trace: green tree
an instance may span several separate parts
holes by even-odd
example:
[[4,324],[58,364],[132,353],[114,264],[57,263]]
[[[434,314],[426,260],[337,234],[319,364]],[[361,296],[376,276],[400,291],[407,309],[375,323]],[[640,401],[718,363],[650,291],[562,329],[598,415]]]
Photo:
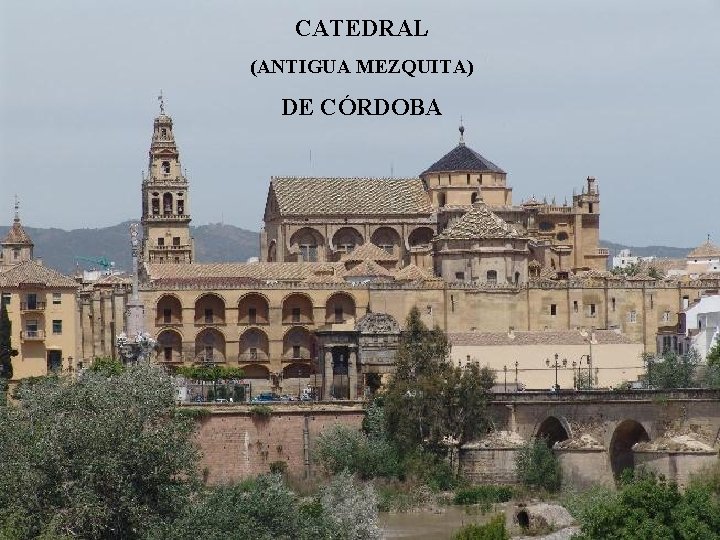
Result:
[[561,483],[561,469],[559,461],[548,444],[546,439],[536,438],[531,440],[519,449],[516,459],[516,466],[518,478],[523,485],[536,489],[541,488],[551,492],[559,490]]
[[447,450],[446,442],[450,441],[462,444],[486,432],[489,426],[487,407],[489,392],[494,382],[494,375],[490,370],[472,365],[462,368],[452,366],[448,359],[449,343],[446,334],[437,327],[430,331],[421,320],[418,308],[413,308],[408,316],[396,356],[396,371],[389,384],[384,396],[386,426],[388,435],[404,455],[410,453],[421,447],[443,456]]
[[[12,380],[13,374],[12,360],[13,352],[11,341],[12,328],[5,302],[0,299],[0,380],[4,379],[6,381]],[[0,381],[0,386],[5,384]]]
[[90,371],[98,373],[108,377],[121,374],[124,370],[124,366],[121,360],[108,357],[96,357],[89,368]]
[[34,538],[38,536],[96,539],[138,539],[146,529],[172,521],[185,505],[196,484],[197,452],[191,438],[194,421],[174,413],[174,386],[169,377],[154,366],[144,364],[129,367],[113,378],[99,372],[88,371],[76,380],[61,377],[45,378],[19,390],[20,403],[0,406],[0,452],[3,462],[0,473],[0,534],[17,531],[16,538]]
[[680,355],[670,352],[665,353],[661,358],[655,358],[650,355],[645,358],[647,369],[645,376],[651,387],[662,389],[688,388],[697,386],[696,375],[698,365],[700,362],[699,354],[693,348],[686,355]]
[[673,540],[677,539],[698,540],[720,540],[720,501],[706,488],[692,485],[682,494],[676,486],[647,473],[639,473],[636,477],[620,486],[619,491],[599,498],[591,505],[585,505],[584,509],[577,516],[581,524],[581,533],[575,537],[579,540],[604,539],[643,540]]

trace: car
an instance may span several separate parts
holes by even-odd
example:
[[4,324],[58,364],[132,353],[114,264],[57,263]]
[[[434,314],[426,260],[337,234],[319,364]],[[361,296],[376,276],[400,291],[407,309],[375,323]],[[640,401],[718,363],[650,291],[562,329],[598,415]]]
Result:
[[291,395],[285,394],[280,396],[280,401],[285,402],[297,401],[297,398]]
[[263,392],[252,398],[251,403],[260,403],[277,402],[281,401],[280,396],[272,392]]

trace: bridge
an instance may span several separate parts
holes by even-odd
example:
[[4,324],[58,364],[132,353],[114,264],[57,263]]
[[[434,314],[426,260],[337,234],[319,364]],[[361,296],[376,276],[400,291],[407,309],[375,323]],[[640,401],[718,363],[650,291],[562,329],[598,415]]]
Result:
[[[494,430],[486,438],[464,446],[459,451],[460,469],[477,482],[515,482],[514,459],[520,445],[532,437],[543,437],[552,445],[562,464],[565,480],[576,488],[595,483],[612,484],[614,479],[624,468],[642,465],[684,485],[690,475],[717,458],[720,445],[720,390],[688,389],[672,391],[644,390],[620,391],[581,391],[569,393],[527,392],[493,395],[490,409]],[[271,461],[286,461],[290,473],[299,474],[312,467],[311,450],[314,438],[332,424],[339,423],[359,428],[364,414],[364,403],[360,401],[335,401],[316,403],[293,403],[272,405],[272,414],[263,420],[253,416],[251,406],[235,404],[198,404],[210,412],[200,419],[197,435],[209,481],[216,482],[241,479],[268,471]]]

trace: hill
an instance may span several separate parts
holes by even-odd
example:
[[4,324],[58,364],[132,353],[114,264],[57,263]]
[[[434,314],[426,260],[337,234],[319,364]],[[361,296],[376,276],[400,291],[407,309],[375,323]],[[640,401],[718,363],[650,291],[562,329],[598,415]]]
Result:
[[634,247],[602,240],[600,242],[601,247],[607,247],[610,251],[610,264],[613,255],[617,255],[620,250],[625,249],[629,249],[634,256],[654,256],[660,258],[684,259],[693,248],[683,248],[663,246],[654,246]]
[[[116,225],[102,228],[66,230],[54,228],[42,228],[24,227],[35,243],[35,257],[41,257],[46,265],[67,274],[73,274],[76,268],[75,257],[106,258],[115,262],[118,269],[127,270],[131,269],[131,258],[129,240],[129,227],[131,220]],[[251,257],[258,256],[259,248],[259,234],[230,225],[222,224],[209,224],[190,228],[195,239],[196,257],[198,262],[244,261]],[[80,261],[80,267],[88,269],[94,266],[92,262]],[[4,237],[8,230],[8,226],[1,226],[0,231],[0,238]]]

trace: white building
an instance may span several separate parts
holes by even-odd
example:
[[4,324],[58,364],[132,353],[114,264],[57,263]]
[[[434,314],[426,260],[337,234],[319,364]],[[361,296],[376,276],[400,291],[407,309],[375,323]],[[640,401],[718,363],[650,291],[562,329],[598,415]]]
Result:
[[680,313],[678,331],[676,335],[668,334],[658,334],[658,351],[669,352],[675,352],[679,354],[687,353],[691,349],[695,349],[703,361],[708,353],[720,336],[720,293],[701,297],[698,301],[692,303]]
[[643,257],[633,256],[629,249],[623,249],[619,251],[618,255],[613,257],[612,261],[613,269],[618,268],[624,269],[631,266],[636,265],[641,262],[647,261],[651,261],[656,258],[651,256]]

